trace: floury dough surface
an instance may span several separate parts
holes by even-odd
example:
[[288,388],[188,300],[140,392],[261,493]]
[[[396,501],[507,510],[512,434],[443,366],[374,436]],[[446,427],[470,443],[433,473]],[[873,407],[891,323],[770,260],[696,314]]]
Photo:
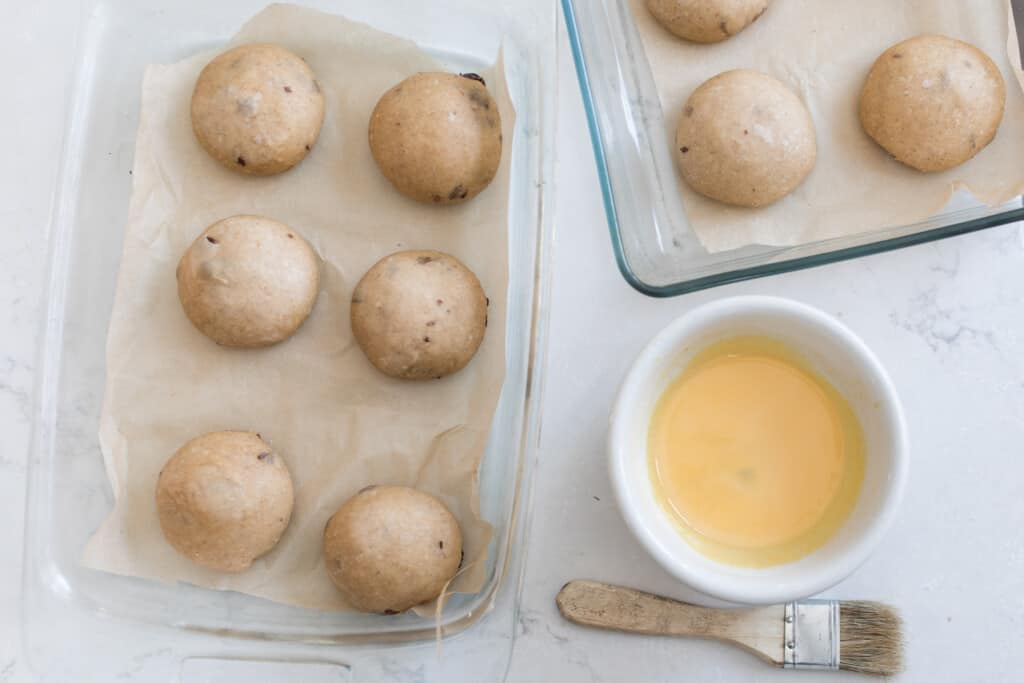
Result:
[[896,159],[923,172],[947,170],[981,153],[994,137],[1002,120],[1005,101],[1005,83],[998,69],[987,55],[973,46],[944,36],[920,35],[890,47],[876,61],[868,75],[858,103],[863,129]]
[[[283,603],[326,609],[348,608],[324,571],[320,551],[324,525],[342,502],[369,484],[411,485],[438,497],[455,515],[463,532],[466,562],[452,589],[475,592],[482,583],[491,528],[478,514],[477,472],[504,377],[506,300],[508,269],[507,212],[510,154],[506,154],[489,191],[463,205],[442,208],[424,205],[401,196],[375,168],[366,140],[367,121],[379,95],[410,74],[441,67],[410,42],[331,15],[287,5],[272,5],[247,23],[231,43],[276,42],[308,60],[324,90],[327,112],[318,143],[300,165],[280,176],[253,178],[225,169],[202,150],[190,129],[189,98],[198,73],[218,50],[146,70],[134,165],[134,188],[107,347],[107,380],[100,427],[101,444],[116,506],[86,546],[83,561],[87,566],[120,574],[242,592]],[[295,506],[289,528],[275,548],[242,574],[227,575],[197,567],[167,544],[160,531],[153,496],[159,470],[170,455],[195,434],[228,429],[258,432],[288,464],[295,485]],[[285,223],[307,239],[322,259],[321,292],[312,314],[292,337],[276,346],[255,350],[221,349],[193,327],[180,308],[175,285],[175,266],[190,242],[215,220],[240,213],[265,215]],[[457,375],[429,383],[410,383],[384,377],[368,362],[350,335],[349,302],[355,282],[380,258],[399,249],[436,249],[454,255],[477,273],[490,299],[490,328],[473,362]],[[500,65],[482,73],[501,110],[507,149],[512,150],[514,116]]]
[[324,531],[323,550],[327,570],[332,580],[353,606],[365,612],[390,613],[401,612],[435,599],[459,569],[462,553],[461,534],[456,521],[443,504],[434,497],[409,487],[378,486],[365,489],[344,503],[330,519]]
[[176,269],[177,288],[183,310],[196,327],[216,343],[232,348],[254,348],[272,345],[290,337],[306,319],[315,305],[319,288],[319,261],[315,252],[298,232],[286,225],[263,216],[241,215],[226,218],[208,227],[185,252]]
[[362,278],[353,293],[351,315],[352,330],[356,340],[370,361],[384,374],[401,379],[431,381],[458,372],[471,361],[485,335],[487,324],[487,299],[477,277],[460,262],[447,254],[430,250],[397,252],[382,259]]
[[[717,252],[753,244],[793,245],[918,222],[938,213],[957,189],[967,189],[986,204],[998,204],[1024,193],[1024,82],[1007,0],[965,3],[960,0],[909,0],[896,7],[886,0],[831,3],[825,14],[817,0],[789,0],[773,3],[767,12],[745,30],[725,42],[709,45],[687,43],[664,30],[646,9],[646,0],[630,0],[630,10],[642,39],[664,114],[665,144],[672,144],[684,102],[702,82],[721,72],[741,68],[757,69],[776,77],[794,91],[808,106],[817,130],[818,156],[814,170],[793,193],[769,207],[754,210],[724,206],[691,190],[676,171],[677,185],[691,226],[707,250]],[[862,131],[858,115],[858,99],[869,69],[880,54],[893,44],[922,33],[946,35],[975,45],[995,61],[1007,85],[1006,112],[994,142],[967,163],[944,172],[924,175],[894,160]]]
[[740,69],[719,74],[698,87],[685,104],[676,133],[674,154],[679,168],[690,187],[703,195],[734,206],[761,207],[775,202],[799,185],[813,169],[816,156],[816,138],[813,123],[805,106],[787,87],[776,79],[758,71]]
[[769,0],[647,0],[647,6],[652,15],[669,31],[683,39],[703,43],[714,43],[729,39],[758,19],[768,8]]
[[501,119],[492,95],[476,74],[420,73],[402,81],[384,94],[374,110],[368,128],[369,146],[380,170],[394,185],[397,190],[410,197],[427,203],[444,204],[470,201],[487,187],[499,166],[502,155]]
[[314,74],[306,62],[286,49],[274,44],[246,44],[231,49],[215,57],[202,71],[197,80],[191,100],[191,119],[197,140],[211,156],[228,168],[239,172],[257,175],[270,175],[286,171],[302,160],[315,144],[324,119],[324,98]]
[[251,432],[225,431],[197,436],[182,446],[164,465],[159,475],[155,496],[162,530],[167,541],[185,556],[199,564],[219,571],[238,572],[248,569],[253,560],[272,549],[288,526],[294,502],[294,489],[286,463],[259,435]]

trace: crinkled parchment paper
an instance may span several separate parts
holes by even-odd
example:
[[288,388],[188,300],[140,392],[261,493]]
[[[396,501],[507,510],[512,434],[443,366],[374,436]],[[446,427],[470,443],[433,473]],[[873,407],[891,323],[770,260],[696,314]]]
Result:
[[[701,45],[677,39],[651,17],[644,0],[629,0],[659,94],[668,140],[674,140],[678,116],[689,94],[706,79],[733,68],[753,68],[773,75],[798,93],[808,106],[817,128],[818,158],[812,174],[795,192],[770,207],[759,209],[732,208],[696,194],[676,175],[688,219],[705,247],[715,252],[752,244],[791,245],[920,221],[937,213],[957,189],[967,189],[982,202],[997,205],[1024,192],[1024,108],[1019,57],[1007,0],[932,0],[832,2],[817,0],[775,0],[757,22],[736,36],[718,44]],[[921,33],[939,33],[972,43],[991,57],[1000,68],[1007,86],[1006,114],[994,141],[970,162],[942,173],[922,174],[893,160],[860,129],[857,105],[860,89],[873,62],[888,46]]]
[[[369,153],[366,126],[379,95],[408,75],[441,67],[412,43],[342,18],[292,6],[272,5],[248,22],[231,43],[277,42],[309,61],[326,95],[326,117],[319,140],[309,156],[293,170],[272,178],[252,178],[223,169],[200,149],[191,132],[189,105],[195,78],[214,53],[200,54],[175,64],[150,66],[146,71],[134,167],[134,188],[107,348],[107,384],[100,428],[102,450],[116,499],[115,509],[88,543],[83,560],[87,566],[124,575],[238,591],[289,604],[328,609],[347,608],[321,566],[321,533],[328,518],[349,495],[370,484],[411,484],[439,496],[457,516],[465,538],[465,570],[454,583],[454,590],[473,591],[481,587],[491,527],[478,516],[477,471],[503,380],[507,269],[507,203],[513,114],[500,64],[484,76],[501,109],[506,152],[494,183],[474,200],[456,207],[428,207],[402,197],[379,173]],[[204,432],[225,429],[257,430],[287,460],[297,488],[292,522],[277,547],[243,574],[231,575],[204,570],[177,553],[162,537],[153,498],[161,466],[185,441]],[[322,289],[312,315],[289,341],[264,350],[231,350],[218,347],[192,327],[182,311],[176,295],[175,267],[183,251],[208,224],[237,212],[263,214],[283,221],[305,236],[322,256]],[[434,248],[454,254],[477,273],[490,299],[489,328],[479,353],[463,371],[442,380],[418,383],[389,379],[371,367],[351,337],[348,302],[355,283],[378,258],[403,248]]]

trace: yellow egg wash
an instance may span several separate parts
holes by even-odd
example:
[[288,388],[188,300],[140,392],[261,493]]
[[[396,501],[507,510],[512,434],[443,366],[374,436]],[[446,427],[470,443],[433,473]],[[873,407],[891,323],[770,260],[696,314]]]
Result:
[[853,509],[863,481],[865,462],[863,434],[858,419],[844,397],[795,352],[779,341],[759,336],[741,336],[716,343],[698,353],[658,400],[651,419],[648,442],[649,467],[655,493],[689,544],[713,560],[737,566],[764,567],[794,561],[820,547],[838,530]]

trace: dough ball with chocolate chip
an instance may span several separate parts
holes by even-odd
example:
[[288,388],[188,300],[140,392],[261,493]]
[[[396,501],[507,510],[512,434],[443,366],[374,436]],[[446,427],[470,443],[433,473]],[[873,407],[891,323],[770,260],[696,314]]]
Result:
[[355,339],[369,360],[378,370],[392,377],[414,380],[438,379],[461,369],[469,362],[481,344],[487,323],[488,300],[475,274],[454,257],[441,252],[424,250],[393,253],[377,262],[361,279],[353,292],[351,310],[351,326]]
[[438,597],[445,586],[456,575],[462,559],[462,536],[457,521],[444,504],[433,496],[412,488],[400,486],[370,486],[346,501],[329,520],[324,531],[322,550],[325,566],[330,578],[350,605],[361,612],[398,613]]
[[800,98],[775,78],[760,72],[749,70],[733,70],[718,75],[703,83],[691,94],[681,113],[677,129],[675,155],[684,180],[698,193],[725,203],[743,207],[761,207],[771,204],[794,190],[813,169],[817,152],[815,130],[810,114]]
[[249,568],[253,561],[273,549],[289,524],[294,500],[291,476],[283,460],[257,433],[236,431],[222,431],[204,434],[186,443],[168,460],[159,476],[156,488],[156,501],[160,525],[166,540],[182,554],[202,566],[225,572],[240,572]]
[[296,231],[275,220],[256,215],[238,215],[221,220],[208,227],[191,245],[180,260],[176,273],[179,299],[188,318],[202,332],[222,346],[248,348],[266,346],[280,342],[292,335],[309,315],[317,298],[319,283],[319,260],[313,249]]
[[994,139],[1003,116],[1006,93],[1004,80],[997,66],[987,55],[968,43],[939,35],[921,35],[892,46],[879,57],[871,68],[860,95],[859,114],[864,131],[898,161],[924,172],[942,171],[956,166],[972,158]]
[[231,49],[215,57],[200,73],[191,99],[191,117],[194,133],[201,146],[222,165],[244,173],[264,176],[283,172],[298,164],[315,145],[324,118],[325,98],[311,69],[301,58],[280,46],[272,44],[246,44]]
[[501,120],[496,104],[479,76],[434,72],[415,74],[387,91],[378,102],[372,114],[369,126],[369,144],[373,157],[384,176],[403,194],[423,202],[444,204],[460,202],[474,197],[489,184],[497,172],[502,152]]
[[755,21],[766,11],[770,0],[647,0],[648,9],[657,21],[675,35],[686,40],[702,43],[712,43],[722,41],[738,33]]

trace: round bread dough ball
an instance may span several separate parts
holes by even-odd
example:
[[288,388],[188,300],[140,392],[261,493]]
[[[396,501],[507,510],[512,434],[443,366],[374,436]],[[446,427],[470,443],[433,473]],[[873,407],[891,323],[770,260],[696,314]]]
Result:
[[770,0],[647,0],[648,9],[657,21],[676,36],[691,41],[702,43],[712,43],[722,41],[738,33],[755,21],[766,11]]
[[479,75],[430,72],[415,74],[387,91],[378,102],[372,114],[369,126],[369,144],[373,157],[384,176],[402,193],[418,201],[441,204],[458,203],[476,196],[490,183],[498,170],[502,148],[501,120],[496,104]]
[[438,379],[461,369],[469,362],[481,344],[487,323],[488,300],[475,274],[454,257],[438,251],[414,250],[394,253],[378,261],[360,280],[353,292],[351,306],[351,326],[355,339],[372,364],[382,372],[392,377],[414,380]]
[[899,43],[885,51],[872,66],[860,95],[859,114],[864,131],[898,161],[924,172],[941,171],[954,167],[970,159],[993,140],[1003,116],[1006,93],[1004,80],[997,66],[987,55],[968,43],[938,35],[921,35]]
[[253,561],[273,548],[289,524],[294,498],[291,476],[283,460],[257,433],[237,431],[211,432],[193,439],[180,448],[166,463],[159,476],[156,488],[156,501],[161,528],[166,539],[175,549],[199,565],[224,572],[241,572],[250,567]]
[[444,504],[436,498],[413,488],[398,486],[371,486],[361,491],[343,504],[327,523],[323,539],[323,556],[328,575],[350,605],[361,612],[398,613],[438,597],[448,581],[454,577],[462,561],[462,537],[457,521]]
[[179,299],[188,318],[199,330],[219,344],[230,347],[252,348],[275,344],[290,337],[309,315],[317,298],[319,283],[319,263],[316,253],[298,233],[280,222],[262,216],[236,215],[212,224],[196,239],[181,258],[176,271]]
[[244,173],[264,176],[286,171],[301,161],[315,144],[324,119],[325,101],[319,84],[307,63],[285,48],[271,44],[245,44],[216,56],[200,73],[191,99],[191,117],[194,133],[201,146],[222,165]]
[[698,193],[725,203],[743,207],[760,207],[768,205],[793,191],[813,169],[817,152],[814,124],[805,105],[793,92],[775,78],[754,70],[733,70],[718,75],[705,82],[694,91],[684,106],[677,129],[675,154],[684,179]]

